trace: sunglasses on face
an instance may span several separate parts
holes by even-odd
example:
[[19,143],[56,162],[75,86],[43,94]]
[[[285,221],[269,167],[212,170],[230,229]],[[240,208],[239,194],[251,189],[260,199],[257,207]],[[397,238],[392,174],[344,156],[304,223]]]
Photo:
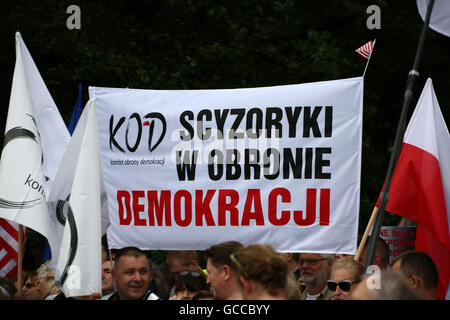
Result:
[[35,286],[35,285],[29,282],[25,283],[24,285],[22,285],[28,289],[30,289]]
[[338,282],[332,280],[328,280],[327,283],[327,285],[330,291],[334,292],[337,288],[339,285],[339,287],[342,291],[346,292],[350,291],[352,283],[357,283],[360,281],[355,281],[345,280]]
[[200,272],[185,270],[186,271],[182,271],[178,272],[178,275],[181,276],[190,275],[194,277],[198,277],[202,274]]

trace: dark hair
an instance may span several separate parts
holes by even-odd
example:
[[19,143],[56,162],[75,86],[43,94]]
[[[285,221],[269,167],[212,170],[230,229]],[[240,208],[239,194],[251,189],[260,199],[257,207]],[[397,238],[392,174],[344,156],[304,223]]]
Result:
[[[377,241],[376,248],[376,252],[380,257],[382,261],[381,261],[384,266],[388,266],[389,265],[390,251],[389,245],[385,242],[383,238],[379,237]],[[367,250],[369,241],[367,241],[364,246],[364,250]]]
[[147,257],[144,251],[136,247],[125,247],[120,249],[116,252],[115,259],[116,263],[119,261],[120,257],[125,256],[132,256],[136,258],[143,256]]
[[211,259],[211,263],[218,268],[224,265],[229,265],[233,270],[237,270],[235,266],[230,259],[230,255],[234,253],[239,249],[243,247],[242,243],[235,241],[226,241],[228,242],[223,242],[216,245],[210,247],[209,249],[205,250],[204,254],[205,260]]
[[175,284],[175,292],[183,291],[186,289],[192,292],[204,290],[209,290],[209,286],[206,281],[206,275],[202,272],[193,271],[185,270],[187,271],[182,271],[178,273],[178,277]]
[[424,284],[427,289],[436,288],[438,284],[439,274],[438,270],[433,260],[427,253],[419,251],[406,251],[399,255],[394,261],[394,263],[400,260],[400,269],[405,276],[408,277],[415,275],[421,278]]
[[13,282],[9,279],[4,277],[0,277],[0,286],[1,286],[8,292],[10,300],[13,296],[17,291],[17,290]]

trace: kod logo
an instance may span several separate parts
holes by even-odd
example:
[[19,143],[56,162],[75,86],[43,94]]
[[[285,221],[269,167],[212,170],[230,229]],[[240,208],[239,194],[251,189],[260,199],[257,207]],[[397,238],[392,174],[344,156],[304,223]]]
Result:
[[116,149],[122,152],[126,152],[125,150],[131,152],[135,152],[141,144],[141,140],[145,141],[144,143],[149,152],[154,151],[162,141],[166,132],[166,121],[163,115],[157,112],[151,112],[142,117],[137,113],[133,113],[127,119],[124,115],[117,120],[113,114],[110,118],[109,131],[110,135],[109,144],[111,150]]

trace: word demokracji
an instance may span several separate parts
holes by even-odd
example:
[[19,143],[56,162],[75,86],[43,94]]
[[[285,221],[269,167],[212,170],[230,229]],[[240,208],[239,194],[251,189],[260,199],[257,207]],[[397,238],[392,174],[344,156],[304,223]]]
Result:
[[[328,226],[330,214],[330,189],[306,189],[306,209],[304,214],[303,210],[295,210],[291,211],[278,209],[280,203],[286,204],[291,202],[291,192],[284,188],[275,188],[268,195],[267,208],[262,207],[260,189],[248,189],[242,212],[241,213],[237,207],[241,199],[238,191],[231,189],[209,190],[195,190],[195,195],[186,190],[179,190],[174,193],[169,190],[156,191],[152,190],[135,190],[131,191],[117,190],[118,212],[120,225],[151,226],[172,226],[173,223],[182,227],[190,226],[193,222],[195,226],[227,226],[227,219],[230,226],[249,226],[252,219],[256,224],[262,226],[269,223],[276,226],[282,226],[288,224],[293,219],[294,223],[300,226],[308,226],[314,224],[319,216],[319,225]],[[209,205],[216,194],[218,205],[216,219]],[[317,196],[321,197],[317,208]]]

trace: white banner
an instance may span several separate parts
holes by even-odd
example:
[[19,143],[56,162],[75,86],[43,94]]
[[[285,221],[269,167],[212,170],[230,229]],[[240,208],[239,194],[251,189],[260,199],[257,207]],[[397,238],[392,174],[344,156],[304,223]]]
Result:
[[235,240],[244,244],[257,243],[269,244],[280,252],[307,252],[356,254],[360,190],[363,77],[347,79],[294,85],[257,88],[216,90],[145,90],[90,87],[90,97],[96,99],[97,107],[100,154],[109,203],[110,225],[108,236],[111,247],[137,246],[143,249],[158,250],[203,250],[222,241]]

